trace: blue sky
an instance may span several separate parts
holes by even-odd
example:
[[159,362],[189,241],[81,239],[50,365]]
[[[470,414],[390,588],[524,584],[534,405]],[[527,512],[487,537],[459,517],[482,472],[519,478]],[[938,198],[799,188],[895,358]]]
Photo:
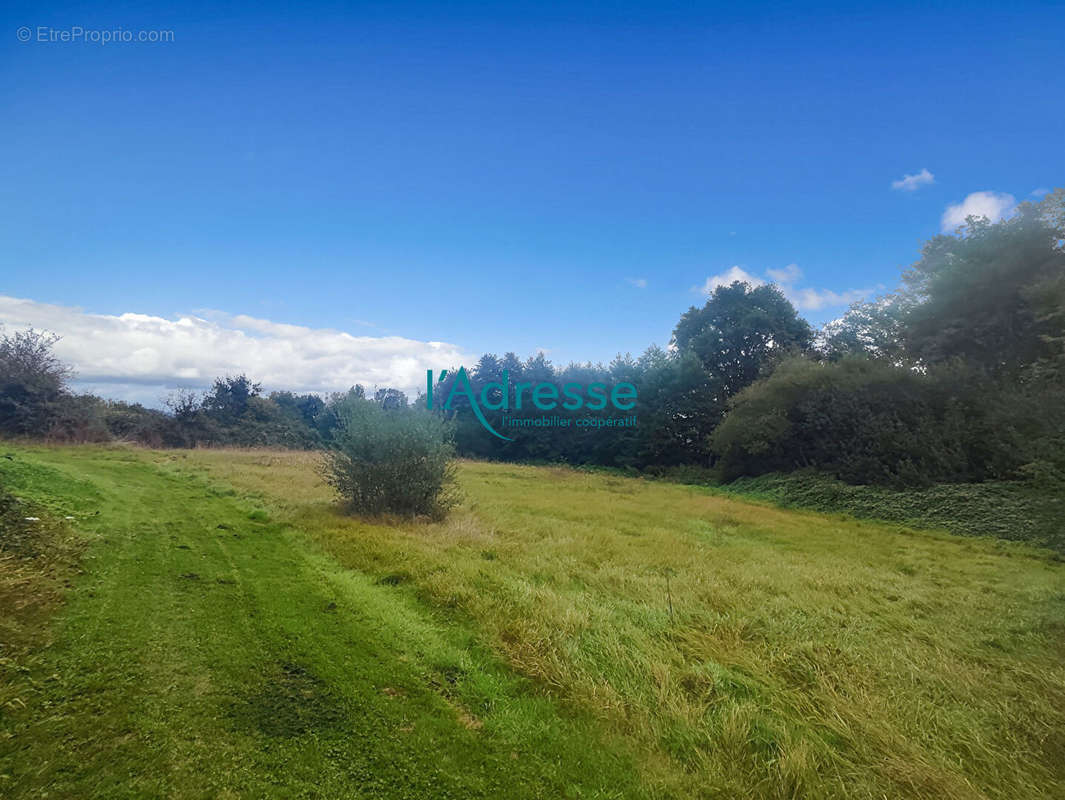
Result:
[[[1,145],[0,294],[109,316],[132,312],[171,320],[208,310],[317,329],[451,343],[465,352],[546,349],[554,360],[598,359],[667,342],[674,323],[710,278],[737,267],[752,276],[789,275],[794,291],[808,289],[803,313],[815,323],[840,315],[842,301],[879,286],[892,287],[926,238],[940,231],[945,209],[980,191],[973,207],[1000,209],[1065,181],[1065,104],[1062,100],[1065,7],[1062,3],[801,5],[627,3],[447,4],[181,4],[178,9],[133,2],[74,6],[8,3],[0,14]],[[19,28],[172,30],[174,41],[156,44],[17,41]],[[908,191],[891,184],[924,169],[935,177]]]

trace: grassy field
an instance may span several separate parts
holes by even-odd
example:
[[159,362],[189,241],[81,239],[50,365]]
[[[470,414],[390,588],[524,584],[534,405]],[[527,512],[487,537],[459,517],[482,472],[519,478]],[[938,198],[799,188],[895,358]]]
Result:
[[699,488],[551,468],[464,463],[459,471],[465,501],[445,523],[351,519],[338,513],[308,454],[255,451],[156,452],[97,448],[6,448],[14,458],[0,460],[4,482],[33,506],[47,534],[38,552],[6,546],[30,534],[6,531],[0,590],[4,652],[0,664],[0,795],[7,797],[419,797],[1028,798],[1065,796],[1065,565],[1052,553],[1013,543],[933,533],[756,503]]
[[925,488],[893,488],[851,485],[827,475],[810,470],[786,474],[772,474],[736,480],[722,489],[742,496],[768,500],[787,507],[846,513],[865,519],[889,520],[926,528],[947,528],[955,533],[1022,541],[1065,552],[1065,485],[1058,481],[1042,484],[1035,481],[990,481],[979,484],[938,484]]

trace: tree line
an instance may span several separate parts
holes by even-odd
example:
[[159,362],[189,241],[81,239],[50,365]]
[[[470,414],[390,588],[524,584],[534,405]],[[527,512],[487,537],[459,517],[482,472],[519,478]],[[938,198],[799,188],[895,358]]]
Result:
[[854,305],[840,318],[814,331],[776,286],[738,283],[717,288],[702,307],[692,307],[677,321],[668,352],[653,346],[639,357],[619,356],[608,365],[571,365],[555,371],[542,355],[522,362],[512,355],[485,354],[470,374],[474,390],[498,380],[502,371],[532,380],[630,382],[638,387],[639,426],[622,432],[519,429],[511,443],[499,443],[467,413],[456,416],[458,452],[471,456],[562,461],[648,469],[686,465],[709,467],[720,479],[813,467],[850,482],[907,485],[1023,477],[1035,473],[1060,476],[1065,465],[1065,192],[1060,190],[1040,202],[1022,204],[1013,216],[995,223],[974,217],[957,233],[932,237],[893,293]]
[[[776,286],[735,283],[717,288],[704,304],[680,315],[667,350],[653,345],[639,356],[619,355],[608,365],[587,363],[556,367],[542,353],[523,360],[513,353],[484,355],[468,371],[471,390],[479,397],[483,388],[497,405],[503,374],[517,382],[633,384],[638,389],[637,426],[629,428],[508,428],[503,442],[462,409],[469,401],[458,394],[449,410],[432,411],[447,418],[457,453],[471,457],[600,465],[650,471],[688,467],[707,469],[720,479],[813,467],[850,482],[906,485],[1039,476],[1063,476],[1065,459],[1065,190],[1060,190],[996,223],[973,217],[956,233],[933,236],[893,293],[854,305],[840,318],[814,331]],[[367,402],[382,411],[425,408],[424,397],[411,400],[395,389],[379,389],[368,396],[362,386],[328,397],[282,391],[267,392],[244,375],[219,378],[205,394],[180,392],[169,397],[165,412],[69,392],[65,367],[51,355],[52,338],[29,330],[0,338],[0,431],[6,434],[97,441],[120,437],[159,447],[226,445],[330,448],[352,406]],[[511,404],[510,416],[539,416],[544,413],[529,404],[519,411]],[[457,376],[453,371],[434,393],[446,398]],[[610,408],[592,413],[617,416]]]

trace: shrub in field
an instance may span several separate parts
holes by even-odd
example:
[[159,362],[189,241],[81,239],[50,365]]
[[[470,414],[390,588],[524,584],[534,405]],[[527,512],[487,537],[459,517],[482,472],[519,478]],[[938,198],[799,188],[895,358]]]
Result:
[[337,398],[330,407],[335,421],[331,442],[324,456],[323,475],[353,511],[370,514],[391,513],[422,515],[440,519],[455,503],[454,443],[451,423],[420,408],[370,400],[352,393]]

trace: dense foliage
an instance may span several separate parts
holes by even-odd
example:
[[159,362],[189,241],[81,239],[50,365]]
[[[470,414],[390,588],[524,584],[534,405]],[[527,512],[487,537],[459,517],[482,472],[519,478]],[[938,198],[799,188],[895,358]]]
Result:
[[981,374],[959,364],[922,371],[881,361],[852,356],[831,363],[799,357],[781,364],[771,375],[747,388],[736,399],[732,410],[715,431],[712,440],[725,478],[818,466],[852,483],[918,484],[940,481],[974,481],[1009,475],[1021,465],[1025,450],[995,387]]
[[994,224],[973,217],[957,235],[934,237],[924,248],[921,259],[904,274],[902,291],[876,301],[859,304],[823,332],[821,350],[785,361],[734,399],[730,411],[711,439],[724,476],[730,477],[816,466],[848,482],[919,485],[940,481],[977,481],[1037,474],[1060,478],[1065,474],[1065,229],[1065,191],[1059,191],[1038,204],[1023,204],[1014,216]]

